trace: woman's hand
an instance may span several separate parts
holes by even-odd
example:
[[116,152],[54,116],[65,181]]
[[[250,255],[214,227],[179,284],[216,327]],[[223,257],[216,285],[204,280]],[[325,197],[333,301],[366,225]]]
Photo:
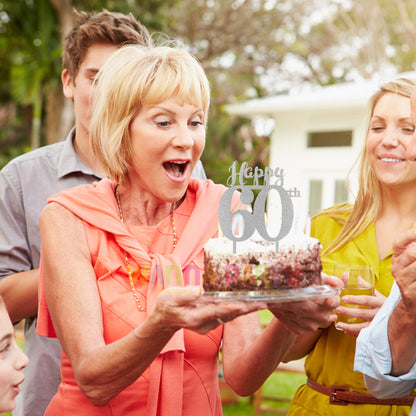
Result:
[[[270,305],[269,310],[282,322],[285,327],[295,333],[300,334],[325,328],[335,321],[337,317],[333,310],[340,304],[340,296],[335,296],[329,298],[291,302],[283,302],[278,304]],[[341,289],[343,285],[342,281],[335,277],[322,273],[322,283],[332,287]]]
[[172,331],[172,333],[181,328],[189,329],[202,334],[206,333],[215,328],[219,325],[232,320],[239,316],[245,315],[252,312],[267,308],[266,303],[256,302],[220,302],[198,301],[203,290],[198,287],[187,286],[187,287],[168,288],[159,295],[156,306],[148,318],[162,331]]
[[337,314],[341,314],[350,317],[365,320],[365,322],[352,324],[348,324],[343,322],[338,322],[336,325],[337,329],[341,330],[350,335],[357,336],[363,328],[367,327],[373,319],[387,298],[376,290],[374,296],[362,295],[346,295],[342,297],[342,301],[349,304],[365,306],[367,308],[359,308],[343,306],[338,306],[335,311]]

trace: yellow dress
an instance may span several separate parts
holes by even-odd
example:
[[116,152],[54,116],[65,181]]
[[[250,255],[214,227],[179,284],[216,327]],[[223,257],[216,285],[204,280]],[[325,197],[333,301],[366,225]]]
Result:
[[[369,394],[365,386],[362,374],[353,371],[356,338],[335,329],[334,323],[328,329],[324,330],[306,359],[305,364],[305,370],[308,377],[322,385],[329,386],[333,384],[346,385],[350,386],[350,390]],[[362,234],[335,252],[322,258],[323,271],[328,274],[333,275],[335,264],[347,264],[370,265],[374,267],[376,278],[375,289],[388,297],[394,279],[391,273],[391,266],[392,250],[380,262],[377,248],[374,224],[371,224]],[[320,415],[346,415],[357,416],[361,415],[370,416],[375,415],[379,416],[396,415],[404,416],[409,414],[410,406],[362,404],[335,405],[329,403],[329,397],[303,385],[297,391],[290,407],[289,415],[303,416]],[[319,239],[324,250],[334,240],[341,230],[343,225],[327,214],[322,214],[313,219],[311,226],[311,236]]]

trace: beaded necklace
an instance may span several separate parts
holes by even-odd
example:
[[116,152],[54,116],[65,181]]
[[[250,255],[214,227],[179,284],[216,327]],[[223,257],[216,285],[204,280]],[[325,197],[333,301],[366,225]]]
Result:
[[[135,287],[133,278],[134,268],[129,261],[129,257],[126,251],[124,250],[124,259],[126,266],[128,274],[130,286],[136,303],[137,309],[140,311],[146,311],[145,307],[141,303]],[[175,221],[174,212],[175,204],[173,201],[171,212],[171,222],[173,238],[173,251],[176,247],[177,243],[177,238]],[[118,189],[118,184],[115,189],[115,195],[119,210],[120,215],[120,219],[123,223],[124,221]]]

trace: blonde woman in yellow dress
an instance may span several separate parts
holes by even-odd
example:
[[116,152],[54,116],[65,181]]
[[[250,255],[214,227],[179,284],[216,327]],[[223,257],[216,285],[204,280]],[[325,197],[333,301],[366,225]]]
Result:
[[305,369],[308,379],[307,383],[299,388],[291,404],[289,415],[408,415],[413,397],[384,400],[379,400],[370,395],[364,383],[362,374],[353,371],[356,337],[362,328],[367,327],[388,296],[394,280],[391,271],[392,248],[394,239],[413,225],[416,221],[416,163],[406,160],[406,148],[414,132],[414,127],[410,119],[410,95],[416,84],[413,80],[401,78],[383,85],[369,100],[369,120],[367,138],[360,158],[359,191],[354,205],[344,204],[322,211],[312,220],[311,235],[321,240],[323,271],[328,274],[334,274],[334,264],[353,264],[373,266],[376,274],[375,296],[344,296],[345,303],[365,305],[367,309],[339,307],[335,311],[347,316],[361,318],[366,322],[353,324],[342,323],[332,324],[327,328],[299,336],[286,358],[287,362],[307,355]]

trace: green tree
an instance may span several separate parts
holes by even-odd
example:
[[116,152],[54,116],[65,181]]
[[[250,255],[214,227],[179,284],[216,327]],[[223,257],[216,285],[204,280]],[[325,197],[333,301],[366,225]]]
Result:
[[2,23],[1,40],[2,44],[7,43],[9,72],[7,78],[10,82],[11,89],[7,92],[10,98],[14,99],[25,113],[30,111],[31,117],[30,123],[31,129],[29,144],[31,148],[37,148],[41,143],[42,112],[45,96],[45,87],[49,84],[57,84],[57,79],[60,53],[60,45],[54,11],[48,0],[28,1],[8,1],[2,2],[3,13],[8,16]]
[[[252,163],[267,163],[268,139],[256,134],[250,120],[231,117],[223,111],[224,104],[289,91],[306,83],[326,85],[360,77],[370,77],[376,73],[397,72],[411,70],[416,59],[416,11],[412,0],[234,0],[0,0],[0,114],[0,126],[6,107],[11,118],[34,125],[27,117],[32,114],[39,114],[41,96],[43,105],[43,130],[47,142],[65,137],[72,122],[71,116],[72,106],[63,97],[59,80],[60,64],[57,42],[62,39],[72,25],[74,15],[73,10],[98,11],[104,9],[132,13],[147,26],[150,32],[162,32],[182,41],[189,50],[199,58],[206,71],[212,87],[212,103],[207,136],[207,146],[202,159],[210,177],[222,182],[231,160],[246,160]],[[10,149],[10,140],[0,133],[0,152],[5,143]],[[36,95],[35,84],[42,86],[42,95]],[[19,96],[18,105],[13,101]],[[10,83],[12,73],[15,81]]]

